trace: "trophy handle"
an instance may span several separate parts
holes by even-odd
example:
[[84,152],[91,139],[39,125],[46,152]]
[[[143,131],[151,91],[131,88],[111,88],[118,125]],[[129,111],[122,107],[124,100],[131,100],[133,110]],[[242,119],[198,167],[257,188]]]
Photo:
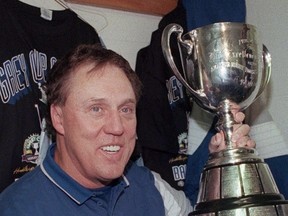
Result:
[[263,63],[262,67],[263,67],[262,73],[263,73],[261,82],[259,90],[255,99],[254,98],[254,102],[263,92],[269,82],[269,81],[271,77],[271,55],[268,49],[265,45],[263,45],[263,49],[262,54]]
[[[180,51],[180,55],[182,55],[181,53],[181,49],[179,43],[179,42],[189,51],[187,51],[190,55],[191,50],[193,50],[193,43],[190,42],[192,41],[183,41],[181,37],[183,33],[183,29],[180,25],[173,23],[168,25],[167,25],[163,31],[161,41],[162,49],[164,57],[166,61],[169,65],[173,72],[177,78],[188,90],[195,98],[201,100],[199,101],[204,100],[205,96],[206,96],[202,89],[196,91],[190,86],[182,75],[179,71],[173,59],[170,46],[170,38],[173,33],[178,33],[177,38],[178,46]],[[185,70],[184,67],[183,70]]]

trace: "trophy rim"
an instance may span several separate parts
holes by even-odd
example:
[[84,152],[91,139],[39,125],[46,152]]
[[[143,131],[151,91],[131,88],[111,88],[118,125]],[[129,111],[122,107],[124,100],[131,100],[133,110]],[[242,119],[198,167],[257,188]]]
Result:
[[243,22],[214,22],[216,23],[209,24],[199,27],[196,28],[189,31],[182,36],[184,36],[189,33],[192,32],[198,31],[204,29],[208,28],[212,28],[216,26],[222,27],[221,26],[225,25],[229,26],[228,25],[238,26],[242,26],[244,25],[254,29],[255,30],[257,30],[257,26],[255,26],[255,25]]
[[208,160],[205,166],[205,170],[210,169],[219,166],[228,165],[232,165],[244,163],[263,163],[264,161],[259,155],[255,148],[251,148],[240,147],[236,148],[227,148],[218,152],[210,153],[209,156]]

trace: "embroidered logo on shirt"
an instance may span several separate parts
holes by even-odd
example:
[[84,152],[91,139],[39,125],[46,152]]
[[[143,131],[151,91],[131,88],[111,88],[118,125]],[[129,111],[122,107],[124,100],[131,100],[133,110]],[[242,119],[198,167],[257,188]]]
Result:
[[37,160],[39,156],[39,144],[40,138],[39,134],[32,134],[25,140],[23,149],[22,162],[26,162],[30,163],[37,164]]

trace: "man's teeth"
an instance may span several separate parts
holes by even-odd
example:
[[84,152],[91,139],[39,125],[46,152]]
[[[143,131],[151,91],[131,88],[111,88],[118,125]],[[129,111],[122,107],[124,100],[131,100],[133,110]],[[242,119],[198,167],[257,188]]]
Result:
[[114,145],[110,145],[112,146],[106,146],[102,147],[102,150],[112,152],[116,152],[120,150],[120,146]]

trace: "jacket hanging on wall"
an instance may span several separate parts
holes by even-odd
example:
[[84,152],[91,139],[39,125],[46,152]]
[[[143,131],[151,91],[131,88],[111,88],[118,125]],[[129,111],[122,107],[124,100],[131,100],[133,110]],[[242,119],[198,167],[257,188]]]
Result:
[[[159,24],[158,29],[152,33],[150,45],[142,49],[138,52],[136,66],[136,71],[144,85],[143,94],[139,102],[137,112],[138,123],[137,124],[137,133],[138,137],[137,146],[142,153],[144,164],[151,169],[160,173],[163,178],[178,189],[183,187],[186,159],[186,155],[183,154],[187,147],[187,114],[190,109],[185,90],[181,83],[178,81],[165,60],[162,52],[161,43],[162,31],[169,23],[177,23],[185,27],[186,25],[186,18],[185,11],[180,2],[178,6],[172,11],[163,17]],[[172,41],[171,47],[175,53],[179,53],[177,45],[176,34]],[[180,58],[176,56],[175,61],[180,68]]]
[[[286,165],[288,161],[287,148],[287,142],[285,142],[283,137],[272,119],[268,120],[264,118],[269,118],[270,114],[264,112],[261,117],[263,122],[252,126],[250,133],[251,138],[256,141],[256,150],[261,150],[258,152],[269,152],[268,154],[262,155],[266,163],[268,164],[278,188],[281,194],[288,200],[288,174],[287,176],[288,168]],[[246,23],[246,4],[245,0],[216,0],[182,0],[184,6],[186,10],[187,24],[188,31],[199,27],[217,22],[239,22]],[[193,205],[194,205],[196,201],[199,188],[200,175],[204,165],[208,159],[208,145],[205,141],[209,142],[210,139],[207,139],[212,131],[210,130],[205,139],[192,155],[188,157],[185,186],[184,190]],[[263,111],[263,105],[258,98],[254,103],[245,110],[246,118],[249,122],[249,114],[255,117],[257,112]],[[266,139],[267,132],[271,138]],[[193,137],[194,131],[189,131]],[[272,148],[267,145],[273,146]]]
[[[212,0],[181,0],[184,6],[186,11],[187,25],[188,31],[192,30],[196,28],[218,22],[245,22],[246,13],[246,9],[245,0],[220,0],[216,1]],[[184,191],[189,199],[193,206],[196,202],[199,188],[200,175],[208,159],[209,152],[208,151],[208,147],[211,137],[216,133],[211,120],[211,127],[206,136],[196,144],[194,144],[199,146],[194,148],[195,150],[188,158],[186,170],[186,180],[185,184]],[[189,137],[198,132],[189,130]],[[189,125],[189,129],[194,128]],[[194,123],[196,121],[188,121]]]

